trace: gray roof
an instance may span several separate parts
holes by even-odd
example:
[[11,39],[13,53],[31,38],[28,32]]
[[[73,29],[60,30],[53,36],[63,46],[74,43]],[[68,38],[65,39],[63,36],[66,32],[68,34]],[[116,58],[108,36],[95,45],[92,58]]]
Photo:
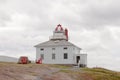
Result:
[[[76,45],[72,44],[72,43],[65,40],[60,40],[62,41],[58,40],[53,41],[55,40],[50,40],[45,42],[44,42],[34,46],[37,47],[41,47],[54,46],[73,46],[77,47]],[[78,47],[78,48],[79,48],[80,47]]]

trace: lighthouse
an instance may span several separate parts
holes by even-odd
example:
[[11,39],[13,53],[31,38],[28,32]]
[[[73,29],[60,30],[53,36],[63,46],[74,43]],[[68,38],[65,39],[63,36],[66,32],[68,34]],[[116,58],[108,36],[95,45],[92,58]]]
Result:
[[63,28],[61,24],[58,24],[55,28],[53,32],[53,34],[49,39],[49,40],[42,43],[40,43],[36,45],[35,44],[36,52],[36,60],[37,60],[41,59],[42,61],[42,63],[47,64],[66,64],[75,65],[79,63],[81,65],[79,66],[86,67],[87,65],[87,54],[85,54],[81,53],[81,50],[83,50],[79,47],[70,42],[69,41],[69,37],[68,32],[69,32],[67,28]]
[[58,25],[57,26],[53,32],[53,37],[52,35],[51,40],[64,40],[68,41],[68,30],[66,29],[64,30],[62,26],[60,24]]

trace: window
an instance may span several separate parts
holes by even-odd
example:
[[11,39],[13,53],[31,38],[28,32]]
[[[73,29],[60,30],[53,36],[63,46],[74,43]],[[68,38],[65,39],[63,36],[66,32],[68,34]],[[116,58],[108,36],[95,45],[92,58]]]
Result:
[[55,50],[55,48],[52,48],[52,50]]
[[41,54],[41,58],[44,59],[44,54]]
[[68,47],[64,47],[64,50],[68,49],[66,48]]
[[72,49],[75,50],[75,48]]
[[68,59],[68,54],[66,53],[64,53],[64,59]]
[[39,49],[42,51],[45,49],[43,48]]
[[52,54],[52,59],[55,59],[55,53]]

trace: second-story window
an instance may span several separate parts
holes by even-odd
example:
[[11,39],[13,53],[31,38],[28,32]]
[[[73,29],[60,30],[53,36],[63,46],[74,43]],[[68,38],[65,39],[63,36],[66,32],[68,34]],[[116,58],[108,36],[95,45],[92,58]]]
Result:
[[64,46],[64,50],[67,50],[69,48],[65,47]]
[[44,51],[44,48],[39,49],[42,51]]
[[52,48],[52,50],[55,50],[55,48]]

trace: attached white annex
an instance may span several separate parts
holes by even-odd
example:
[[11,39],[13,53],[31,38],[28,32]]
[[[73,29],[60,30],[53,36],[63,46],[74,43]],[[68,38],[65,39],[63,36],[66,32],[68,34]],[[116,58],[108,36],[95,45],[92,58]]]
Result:
[[82,48],[80,48],[68,41],[68,30],[66,29],[64,30],[60,24],[58,25],[57,26],[53,32],[53,36],[49,39],[50,40],[39,44],[35,46],[36,48],[36,60],[39,61],[37,60],[42,59],[42,63],[47,64],[68,64],[73,65],[80,64],[81,67],[86,67],[87,65],[87,54],[82,54],[80,53],[81,49]]

